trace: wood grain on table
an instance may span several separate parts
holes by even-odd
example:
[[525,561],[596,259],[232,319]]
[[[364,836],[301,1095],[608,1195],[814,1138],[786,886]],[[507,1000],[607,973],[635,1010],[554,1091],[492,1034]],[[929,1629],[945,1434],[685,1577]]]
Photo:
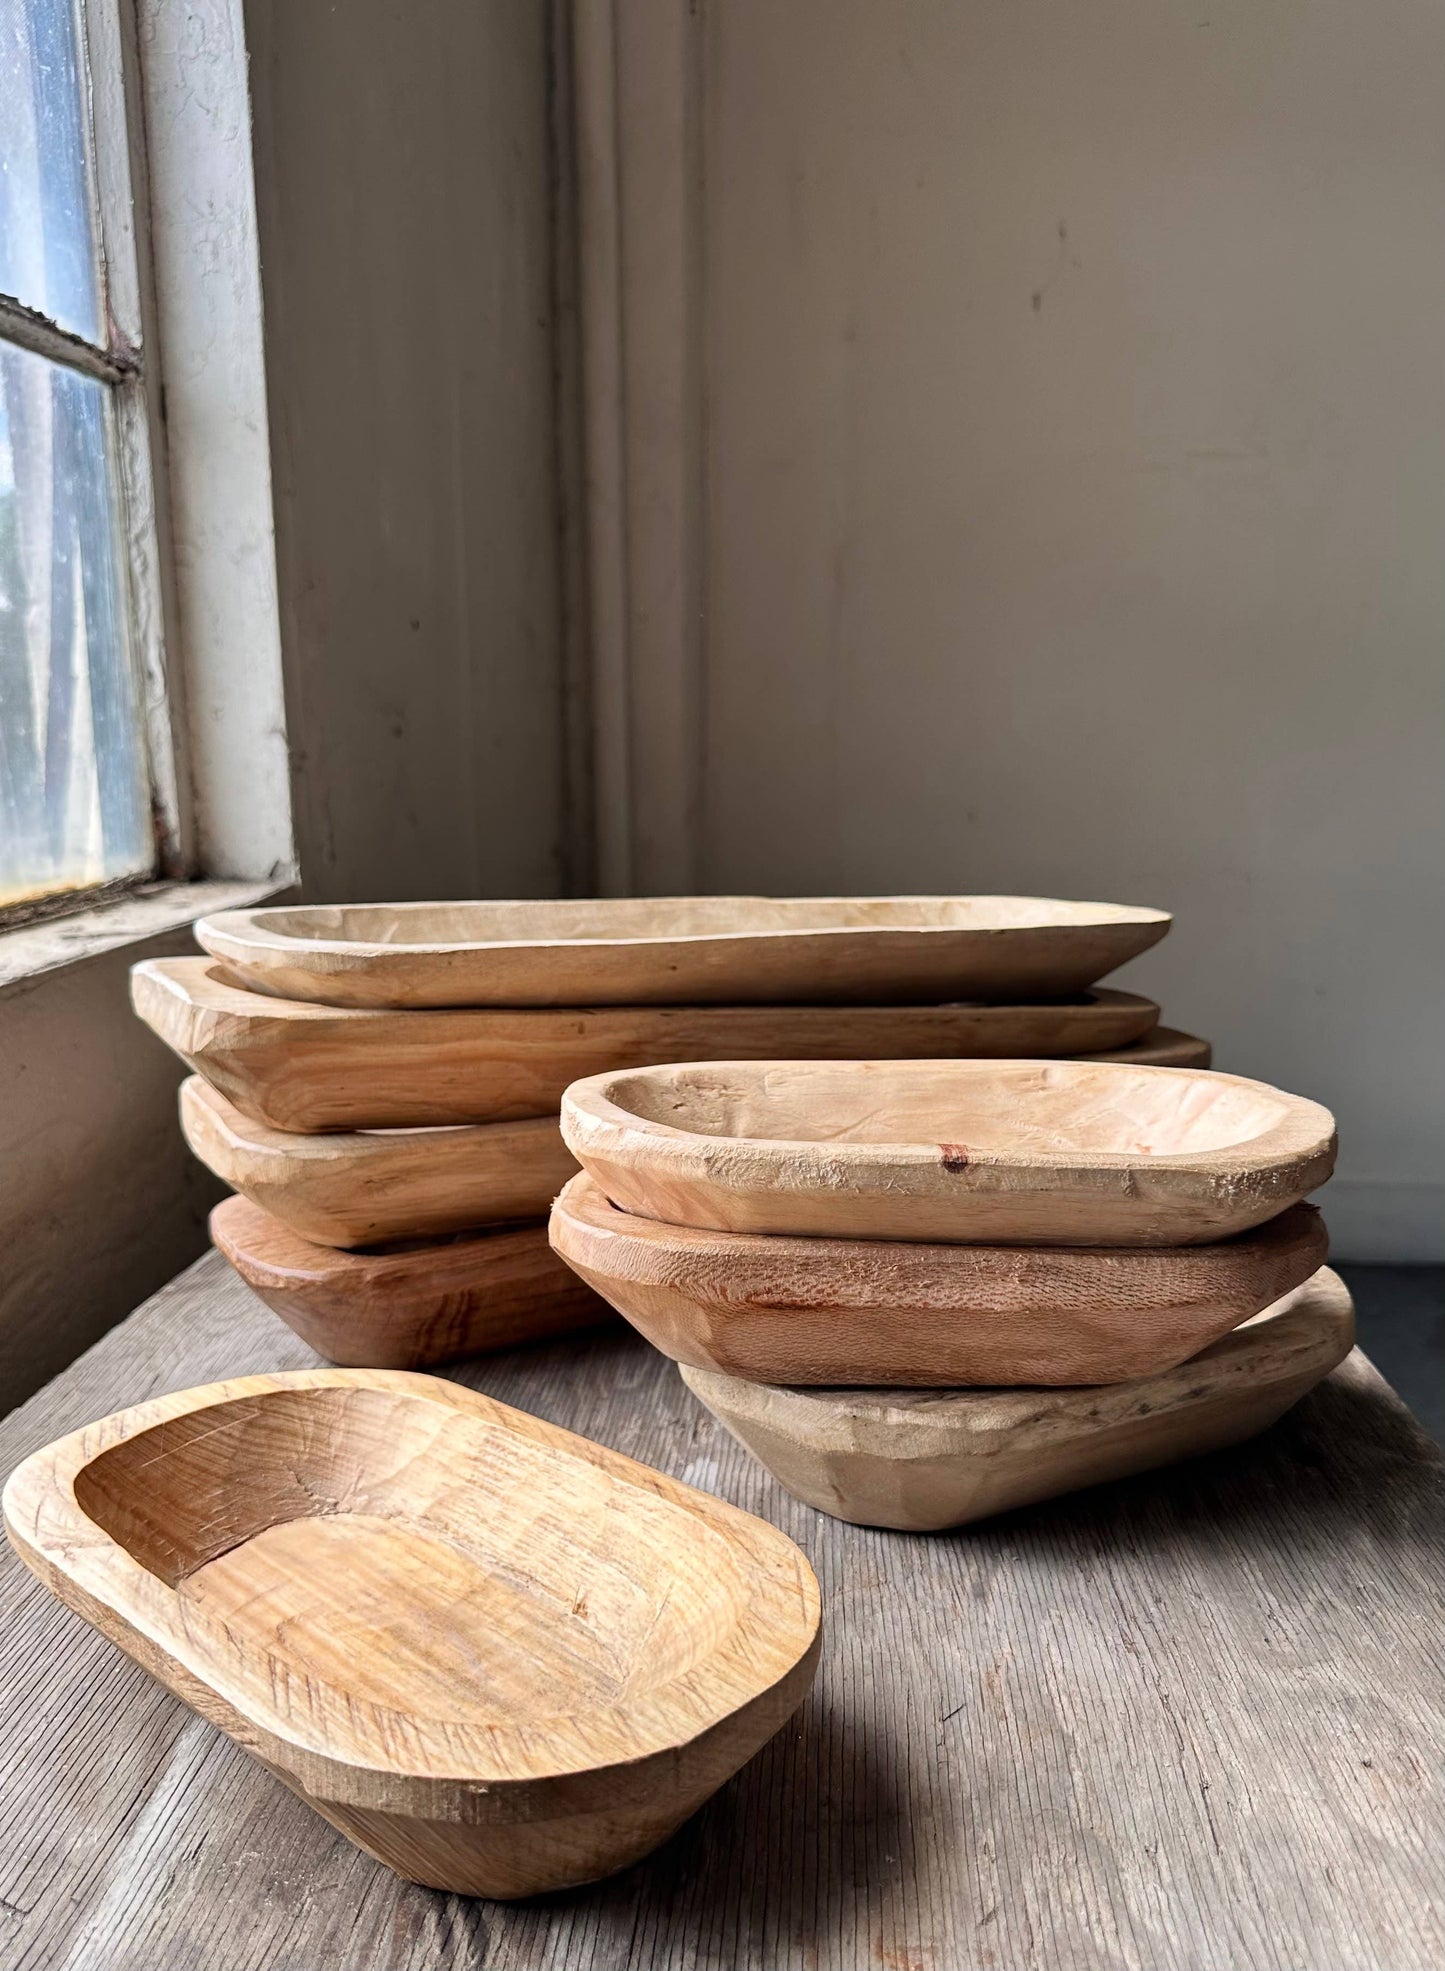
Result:
[[[823,1582],[825,1653],[815,1690],[800,1715],[657,1856],[603,1886],[516,1906],[469,1901],[415,1888],[370,1861],[41,1588],[7,1551],[0,1560],[0,1960],[8,1971],[537,1971],[735,1971],[1433,1971],[1445,1958],[1438,1850],[1440,1453],[1358,1353],[1274,1430],[1242,1449],[1011,1515],[957,1535],[911,1536],[849,1528],[793,1502],[683,1389],[673,1366],[627,1333],[610,1332],[482,1360],[449,1374],[758,1512],[799,1540]],[[214,1256],[199,1262],[0,1426],[0,1472],[51,1438],[114,1409],[175,1388],[316,1359]]]

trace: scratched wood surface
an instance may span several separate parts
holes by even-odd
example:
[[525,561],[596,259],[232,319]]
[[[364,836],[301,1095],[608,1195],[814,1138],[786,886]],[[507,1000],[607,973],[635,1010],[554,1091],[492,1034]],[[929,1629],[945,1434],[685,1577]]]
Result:
[[[493,1358],[450,1374],[759,1512],[801,1542],[824,1587],[825,1656],[813,1696],[794,1722],[659,1855],[608,1884],[519,1906],[469,1902],[411,1887],[371,1862],[40,1588],[7,1551],[0,1563],[0,1962],[10,1971],[561,1971],[873,1971],[1434,1971],[1445,1959],[1438,1848],[1440,1454],[1358,1354],[1268,1436],[1233,1452],[1039,1507],[954,1535],[914,1536],[853,1529],[794,1504],[685,1392],[673,1367],[628,1333],[606,1333]],[[168,1389],[317,1359],[212,1257],[175,1282],[0,1426],[0,1470],[81,1422]]]

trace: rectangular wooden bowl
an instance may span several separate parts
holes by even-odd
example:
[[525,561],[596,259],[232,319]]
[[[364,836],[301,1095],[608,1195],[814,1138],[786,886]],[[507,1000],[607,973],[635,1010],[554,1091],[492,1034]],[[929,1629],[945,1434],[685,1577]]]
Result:
[[198,1075],[181,1084],[180,1109],[183,1133],[194,1154],[230,1187],[307,1239],[330,1247],[353,1248],[403,1240],[434,1239],[450,1233],[545,1216],[556,1194],[578,1167],[561,1140],[556,1116],[475,1126],[304,1134],[276,1129],[244,1114]]
[[197,939],[242,982],[282,997],[353,1007],[566,1006],[1050,998],[1080,992],[1166,935],[1171,918],[1158,910],[1056,899],[958,896],[869,898],[694,897],[274,907],[221,913],[198,924]]
[[633,1863],[666,1839],[783,1724],[805,1696],[817,1665],[819,1587],[801,1551],[775,1528],[605,1448],[438,1378],[348,1370],[252,1376],[159,1398],[67,1436],[23,1462],[4,1490],[5,1529],[21,1557],[55,1594],[120,1645],[182,1700],[233,1738],[367,1853],[413,1881],[461,1894],[511,1898],[588,1882]]
[[132,1002],[141,1019],[242,1113],[282,1131],[318,1132],[484,1123],[555,1114],[569,1082],[611,1067],[714,1058],[845,1058],[869,1053],[920,1057],[1090,1053],[1127,1044],[1153,1029],[1159,1009],[1146,999],[1101,989],[1072,1003],[1046,1006],[639,1006],[544,1010],[363,1011],[289,1002],[231,985],[214,959],[198,958],[145,961],[132,970]]
[[553,1208],[549,1231],[555,1251],[662,1352],[681,1363],[752,1381],[793,1385],[948,1386],[1085,1385],[1121,1382],[1173,1367],[1309,1279],[1327,1258],[1327,1235],[1318,1211],[1304,1203],[1224,1243],[1164,1249],[1083,1248],[910,1243],[721,1232],[674,1226],[620,1210],[586,1174],[572,1179]]
[[1180,1366],[1111,1387],[1060,1390],[812,1389],[769,1387],[686,1365],[680,1372],[693,1393],[792,1495],[818,1510],[857,1524],[913,1532],[942,1530],[1239,1443],[1265,1430],[1346,1357],[1354,1342],[1351,1296],[1327,1267],[1278,1303]]
[[684,1063],[604,1074],[573,1084],[562,1101],[562,1132],[571,1152],[615,1203],[641,1216],[707,1229],[784,1235],[996,1244],[1174,1246],[1219,1241],[1276,1215],[1327,1181],[1337,1152],[1333,1118],[1322,1106],[1254,1081],[1208,1071],[1079,1061],[885,1060]]
[[614,1319],[613,1309],[549,1248],[546,1221],[357,1251],[339,1250],[306,1240],[284,1223],[240,1196],[218,1204],[209,1218],[212,1242],[256,1294],[319,1354],[340,1365],[371,1368],[419,1369],[469,1356],[585,1330]]

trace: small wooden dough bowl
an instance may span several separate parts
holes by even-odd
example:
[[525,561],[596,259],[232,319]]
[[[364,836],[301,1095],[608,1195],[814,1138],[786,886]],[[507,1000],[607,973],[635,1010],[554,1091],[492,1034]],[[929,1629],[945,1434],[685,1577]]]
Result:
[[1324,1267],[1305,1285],[1183,1365],[1129,1383],[1069,1390],[823,1390],[765,1386],[686,1365],[680,1372],[689,1388],[794,1496],[818,1510],[857,1524],[914,1532],[941,1530],[1241,1442],[1269,1426],[1349,1354],[1354,1338],[1353,1304],[1339,1277]]
[[819,1637],[819,1587],[801,1551],[774,1527],[613,1452],[445,1380],[392,1373],[325,1370],[245,1378],[159,1398],[67,1436],[24,1461],[4,1490],[5,1527],[19,1554],[50,1588],[210,1722],[226,1731],[358,1846],[405,1877],[450,1892],[511,1898],[591,1881],[631,1864],[660,1844],[775,1733],[803,1699],[813,1678]]
[[547,901],[274,907],[221,913],[198,924],[197,939],[241,980],[276,996],[353,1007],[556,1006],[1044,998],[1079,992],[1165,936],[1171,921],[1166,912],[1101,903],[1013,897],[774,898],[683,897]]
[[359,1368],[414,1369],[593,1327],[612,1319],[611,1309],[549,1249],[545,1222],[364,1252],[342,1251],[310,1242],[243,1197],[225,1199],[211,1214],[210,1233],[214,1244],[257,1295],[317,1352],[333,1362]]
[[1174,1246],[1221,1240],[1273,1217],[1330,1177],[1336,1148],[1333,1118],[1321,1106],[1254,1081],[1208,1071],[1059,1061],[777,1061],[677,1065],[596,1075],[568,1089],[561,1110],[563,1136],[577,1160],[624,1210],[677,1225],[768,1234],[1001,1244]]
[[1184,1360],[1311,1277],[1327,1258],[1327,1235],[1318,1211],[1305,1204],[1225,1243],[1167,1249],[1020,1247],[796,1238],[696,1230],[633,1216],[611,1204],[591,1176],[573,1178],[553,1208],[550,1234],[555,1251],[658,1348],[678,1362],[765,1384],[955,1386],[1100,1384],[1158,1373]]
[[249,1118],[198,1075],[183,1082],[180,1095],[181,1127],[194,1154],[223,1181],[307,1239],[344,1249],[401,1240],[426,1239],[473,1228],[544,1217],[561,1186],[578,1167],[561,1140],[556,1117],[448,1128],[306,1134],[278,1130]]
[[279,1130],[309,1133],[484,1123],[556,1114],[565,1088],[578,1078],[621,1066],[717,1058],[849,1058],[861,1055],[961,1056],[1081,1054],[1125,1045],[1153,1029],[1159,1009],[1141,997],[1100,989],[1071,1004],[1043,1006],[695,1007],[633,1006],[570,1010],[357,1011],[284,1001],[235,987],[212,958],[143,961],[132,970],[132,1002],[139,1016],[196,1071],[245,1115]]

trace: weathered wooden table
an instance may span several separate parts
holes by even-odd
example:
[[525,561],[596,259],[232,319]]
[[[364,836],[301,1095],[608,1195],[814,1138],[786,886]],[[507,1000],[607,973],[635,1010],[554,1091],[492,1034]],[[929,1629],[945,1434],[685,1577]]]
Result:
[[[657,1857],[603,1886],[520,1906],[470,1902],[409,1886],[363,1856],[37,1585],[7,1550],[0,1580],[0,1965],[18,1971],[441,1971],[454,1967],[946,1971],[1436,1971],[1445,1961],[1440,1885],[1439,1453],[1359,1355],[1257,1445],[944,1537],[850,1529],[793,1503],[688,1396],[670,1365],[622,1330],[451,1371],[462,1379],[724,1496],[782,1525],[809,1553],[824,1585],[826,1650],[814,1694],[800,1716]],[[204,1259],[0,1426],[0,1470],[78,1424],[161,1391],[316,1359],[214,1258]]]

